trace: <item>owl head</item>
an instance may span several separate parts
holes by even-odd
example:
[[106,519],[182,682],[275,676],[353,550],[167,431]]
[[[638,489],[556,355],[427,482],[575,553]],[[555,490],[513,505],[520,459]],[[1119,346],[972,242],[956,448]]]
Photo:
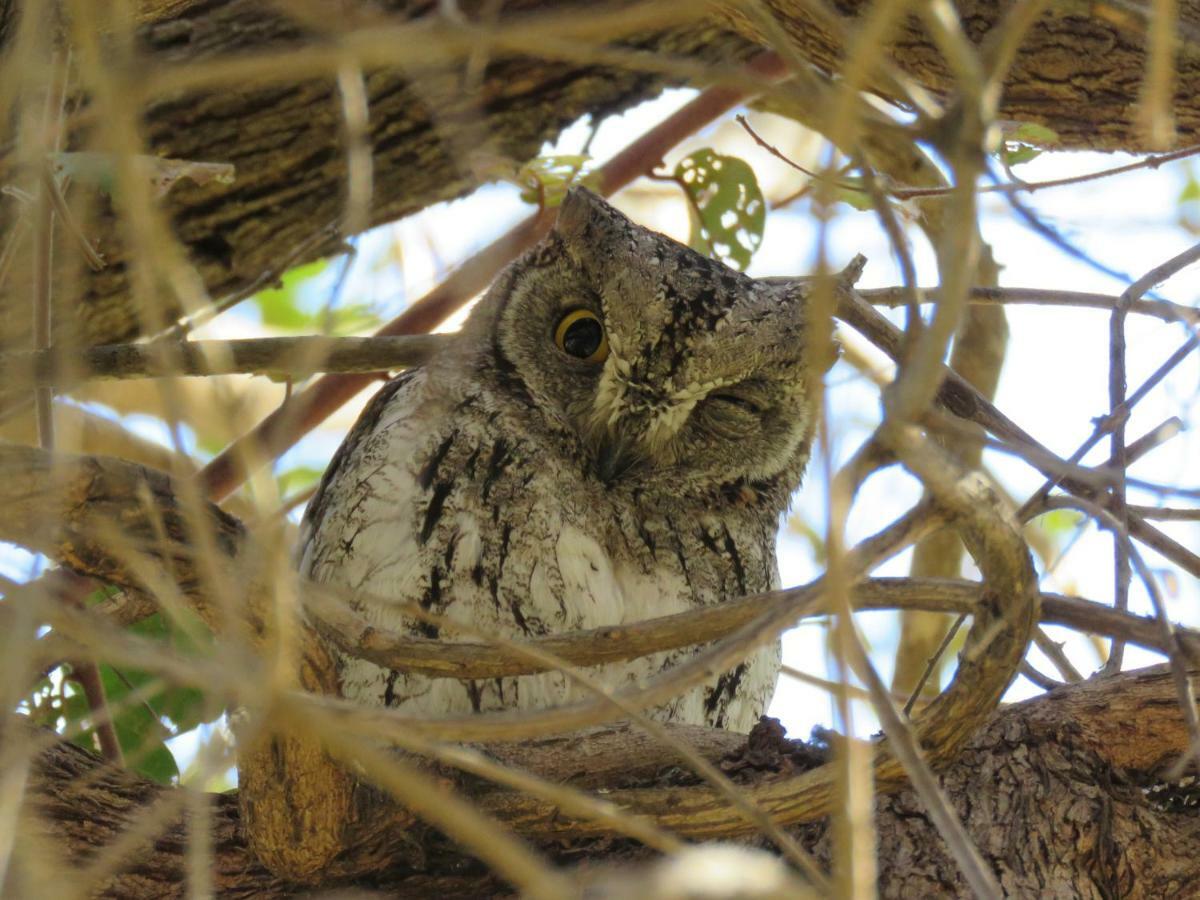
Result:
[[492,381],[493,395],[518,406],[527,428],[548,431],[571,459],[583,461],[583,474],[611,489],[656,487],[685,492],[723,487],[777,485],[787,493],[798,484],[814,433],[813,368],[807,361],[806,288],[762,284],[659,234],[636,225],[592,193],[576,187],[566,196],[553,231],[497,280],[464,327],[476,377]]

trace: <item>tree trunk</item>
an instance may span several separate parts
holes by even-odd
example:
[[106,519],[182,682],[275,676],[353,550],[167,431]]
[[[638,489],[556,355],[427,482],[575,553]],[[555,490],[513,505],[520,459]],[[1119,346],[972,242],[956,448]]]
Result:
[[[657,29],[612,15],[600,26],[564,36],[584,50],[623,44],[651,51],[625,68],[571,62],[572,54],[546,42],[544,58],[495,46],[475,83],[464,39],[428,2],[343,3],[340,17],[321,13],[324,4],[259,0],[139,0],[135,82],[146,95],[143,135],[148,152],[169,158],[234,164],[237,176],[231,185],[179,183],[165,201],[175,232],[209,295],[218,301],[245,295],[293,266],[343,249],[346,160],[342,106],[328,52],[311,68],[319,78],[285,76],[221,81],[216,89],[162,93],[154,85],[195,65],[320,48],[338,36],[376,32],[379,7],[390,11],[381,25],[399,26],[394,67],[365,64],[373,170],[370,224],[386,222],[465,193],[487,179],[478,162],[498,156],[522,163],[582,114],[602,117],[658,93],[665,84],[689,81],[682,63],[733,63],[746,57],[753,47],[725,26],[733,25],[753,39],[760,27],[733,13]],[[1062,11],[1054,8],[1032,25],[998,108],[1001,119],[1039,122],[1054,128],[1066,148],[1144,149],[1147,144],[1134,115],[1146,66],[1141,14]],[[92,344],[127,340],[143,330],[129,295],[127,256],[108,198],[96,195],[99,217],[85,229],[110,264],[98,273],[83,272],[79,293],[59,292],[60,326],[78,327],[76,337]],[[1200,25],[1200,0],[1184,0],[1179,5],[1180,48],[1174,113],[1180,143],[1200,141],[1200,53],[1190,36]],[[837,71],[842,41],[807,15],[805,2],[774,0],[770,5],[800,52],[823,70]],[[893,52],[901,69],[937,93],[950,89],[943,57],[914,19],[898,26]],[[27,345],[27,293],[19,277],[0,299],[0,344]],[[959,0],[962,17],[971,39],[985,42],[1007,9],[1003,4]],[[594,6],[545,0],[503,3],[505,25],[541,12],[595,14]],[[19,0],[0,0],[0,47],[12,48]],[[85,107],[73,130],[72,145],[103,150]],[[157,322],[169,322],[181,313],[180,301],[164,288],[155,298]],[[850,30],[867,4],[861,0],[837,3]],[[0,148],[0,184],[14,180],[11,146]],[[78,260],[78,246],[60,231],[59,259]],[[0,222],[11,221],[17,207],[0,204]],[[475,4],[459,4],[474,22],[481,19]],[[430,61],[438,47],[445,47],[445,65]],[[683,3],[674,16],[695,16]]]
[[[1200,889],[1200,817],[1186,789],[1145,790],[1188,742],[1167,668],[1155,667],[1110,679],[1079,684],[1000,710],[942,775],[942,787],[1009,896],[1071,898],[1195,896]],[[40,755],[32,774],[30,800],[60,850],[77,866],[117,838],[121,831],[169,792],[71,745],[58,743]],[[578,782],[581,756],[596,761],[590,782],[601,782],[622,771],[622,786],[661,786],[680,783],[672,752],[619,723],[568,739],[544,739],[531,745],[494,747],[493,756],[555,780]],[[907,790],[877,800],[881,897],[971,896],[916,794]],[[442,839],[418,828],[357,849],[380,861],[372,876],[353,883],[411,897],[462,898],[505,894],[507,889]],[[185,821],[174,814],[157,835],[150,835],[103,887],[104,896],[136,898],[185,896],[187,890]],[[235,796],[211,796],[215,887],[221,896],[287,896],[291,890],[254,861],[239,827]],[[783,741],[765,741],[748,753],[740,736],[682,728],[676,731],[740,780],[760,781],[812,762],[812,753]],[[568,864],[638,859],[643,853],[625,841],[542,839],[544,849]],[[496,811],[515,797],[479,782],[456,778],[459,789],[472,794],[481,808]],[[820,859],[828,856],[827,826],[817,823],[794,832]],[[14,896],[34,895],[21,880],[28,872],[14,872]],[[334,867],[323,886],[346,884]]]

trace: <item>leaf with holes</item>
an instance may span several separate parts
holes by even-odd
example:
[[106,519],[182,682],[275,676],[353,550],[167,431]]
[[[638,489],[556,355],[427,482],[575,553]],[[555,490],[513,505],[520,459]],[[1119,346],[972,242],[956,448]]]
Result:
[[675,168],[674,178],[688,194],[691,225],[690,246],[741,270],[747,268],[754,253],[761,244],[765,226],[766,206],[753,169],[742,159],[717,153],[710,148],[704,148],[681,160]]

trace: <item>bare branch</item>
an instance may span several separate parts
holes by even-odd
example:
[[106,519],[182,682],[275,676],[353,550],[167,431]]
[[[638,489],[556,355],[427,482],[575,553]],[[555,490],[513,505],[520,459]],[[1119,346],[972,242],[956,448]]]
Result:
[[214,340],[140,343],[94,347],[84,350],[77,359],[63,361],[54,349],[25,353],[11,353],[0,356],[0,379],[8,386],[22,388],[28,385],[53,386],[64,391],[84,381],[118,379],[251,374],[301,378],[320,372],[348,374],[378,374],[423,364],[453,338],[436,335],[375,336],[371,337],[344,337],[306,336],[218,341]]

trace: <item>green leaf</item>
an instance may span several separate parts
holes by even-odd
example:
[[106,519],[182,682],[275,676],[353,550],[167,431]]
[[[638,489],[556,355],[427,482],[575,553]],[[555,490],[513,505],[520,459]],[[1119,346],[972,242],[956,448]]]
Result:
[[[169,784],[179,774],[177,765],[164,740],[171,734],[144,704],[126,702],[130,690],[110,666],[100,665],[99,670],[110,711],[114,711],[113,728],[127,764],[133,769],[160,783]],[[83,690],[72,684],[66,699],[64,713],[68,722],[78,722],[91,716]],[[93,731],[90,729],[72,739],[77,745],[93,750],[96,746]]]
[[766,205],[753,170],[743,159],[717,153],[709,147],[693,153],[679,162],[674,171],[674,177],[689,195],[692,227],[688,245],[741,270],[747,268],[754,253],[761,244],[765,227]]
[[[169,783],[179,776],[178,766],[165,741],[175,734],[190,730],[217,717],[221,710],[213,708],[201,690],[163,685],[156,677],[142,671],[101,664],[99,670],[109,709],[113,714],[113,726],[128,766],[161,783]],[[129,630],[144,638],[168,642],[178,654],[194,654],[212,638],[198,618],[171,625],[158,613],[130,626]],[[63,712],[68,722],[77,722],[89,718],[90,712],[85,696],[77,684],[68,683]],[[92,730],[74,738],[78,745],[94,749]]]
[[870,195],[865,189],[858,186],[863,183],[861,178],[842,178],[834,193],[835,200],[845,203],[859,211],[870,211],[874,209],[874,204]]
[[113,726],[127,763],[135,770],[161,783],[170,783],[179,773],[177,765],[165,742],[172,733],[153,712],[161,712],[166,694],[152,697],[144,702],[138,702],[129,696],[133,690],[144,687],[152,678],[144,673],[117,671],[103,663],[99,668],[110,710],[114,710]]
[[553,154],[535,158],[517,170],[514,180],[522,188],[521,199],[529,203],[538,203],[547,208],[557,207],[564,199],[568,189],[575,184],[596,188],[596,176],[587,169],[592,157],[585,154]]
[[1061,141],[1056,131],[1041,124],[1026,122],[1020,124],[1010,132],[1006,134],[1006,138],[1012,141],[1040,146],[1055,145]]
[[1038,157],[1045,148],[1058,145],[1060,141],[1058,134],[1052,129],[1037,123],[1024,122],[1015,124],[1011,123],[1003,129],[1003,137],[998,154],[1003,163],[1009,167],[1028,162]]
[[1003,162],[1010,167],[1030,161],[1041,155],[1042,149],[1027,144],[1006,142],[1001,146],[1000,155]]
[[309,466],[298,466],[277,475],[278,489],[281,495],[286,496],[301,490],[306,489],[316,484],[323,475],[323,469]]
[[1200,180],[1197,179],[1194,173],[1190,173],[1187,181],[1178,198],[1179,203],[1200,202]]
[[300,306],[302,287],[325,271],[329,262],[323,259],[292,268],[281,277],[279,286],[261,291],[253,297],[253,301],[259,308],[263,324],[271,327],[295,331],[313,330],[317,323],[317,317]]
[[1038,518],[1038,522],[1045,533],[1055,538],[1059,538],[1071,533],[1077,528],[1084,518],[1082,514],[1074,510],[1060,509],[1053,510]]
[[[323,323],[334,336],[345,336],[376,329],[382,324],[380,318],[371,305],[363,303],[335,307],[329,314],[329,321]],[[324,311],[317,316],[325,316]]]

